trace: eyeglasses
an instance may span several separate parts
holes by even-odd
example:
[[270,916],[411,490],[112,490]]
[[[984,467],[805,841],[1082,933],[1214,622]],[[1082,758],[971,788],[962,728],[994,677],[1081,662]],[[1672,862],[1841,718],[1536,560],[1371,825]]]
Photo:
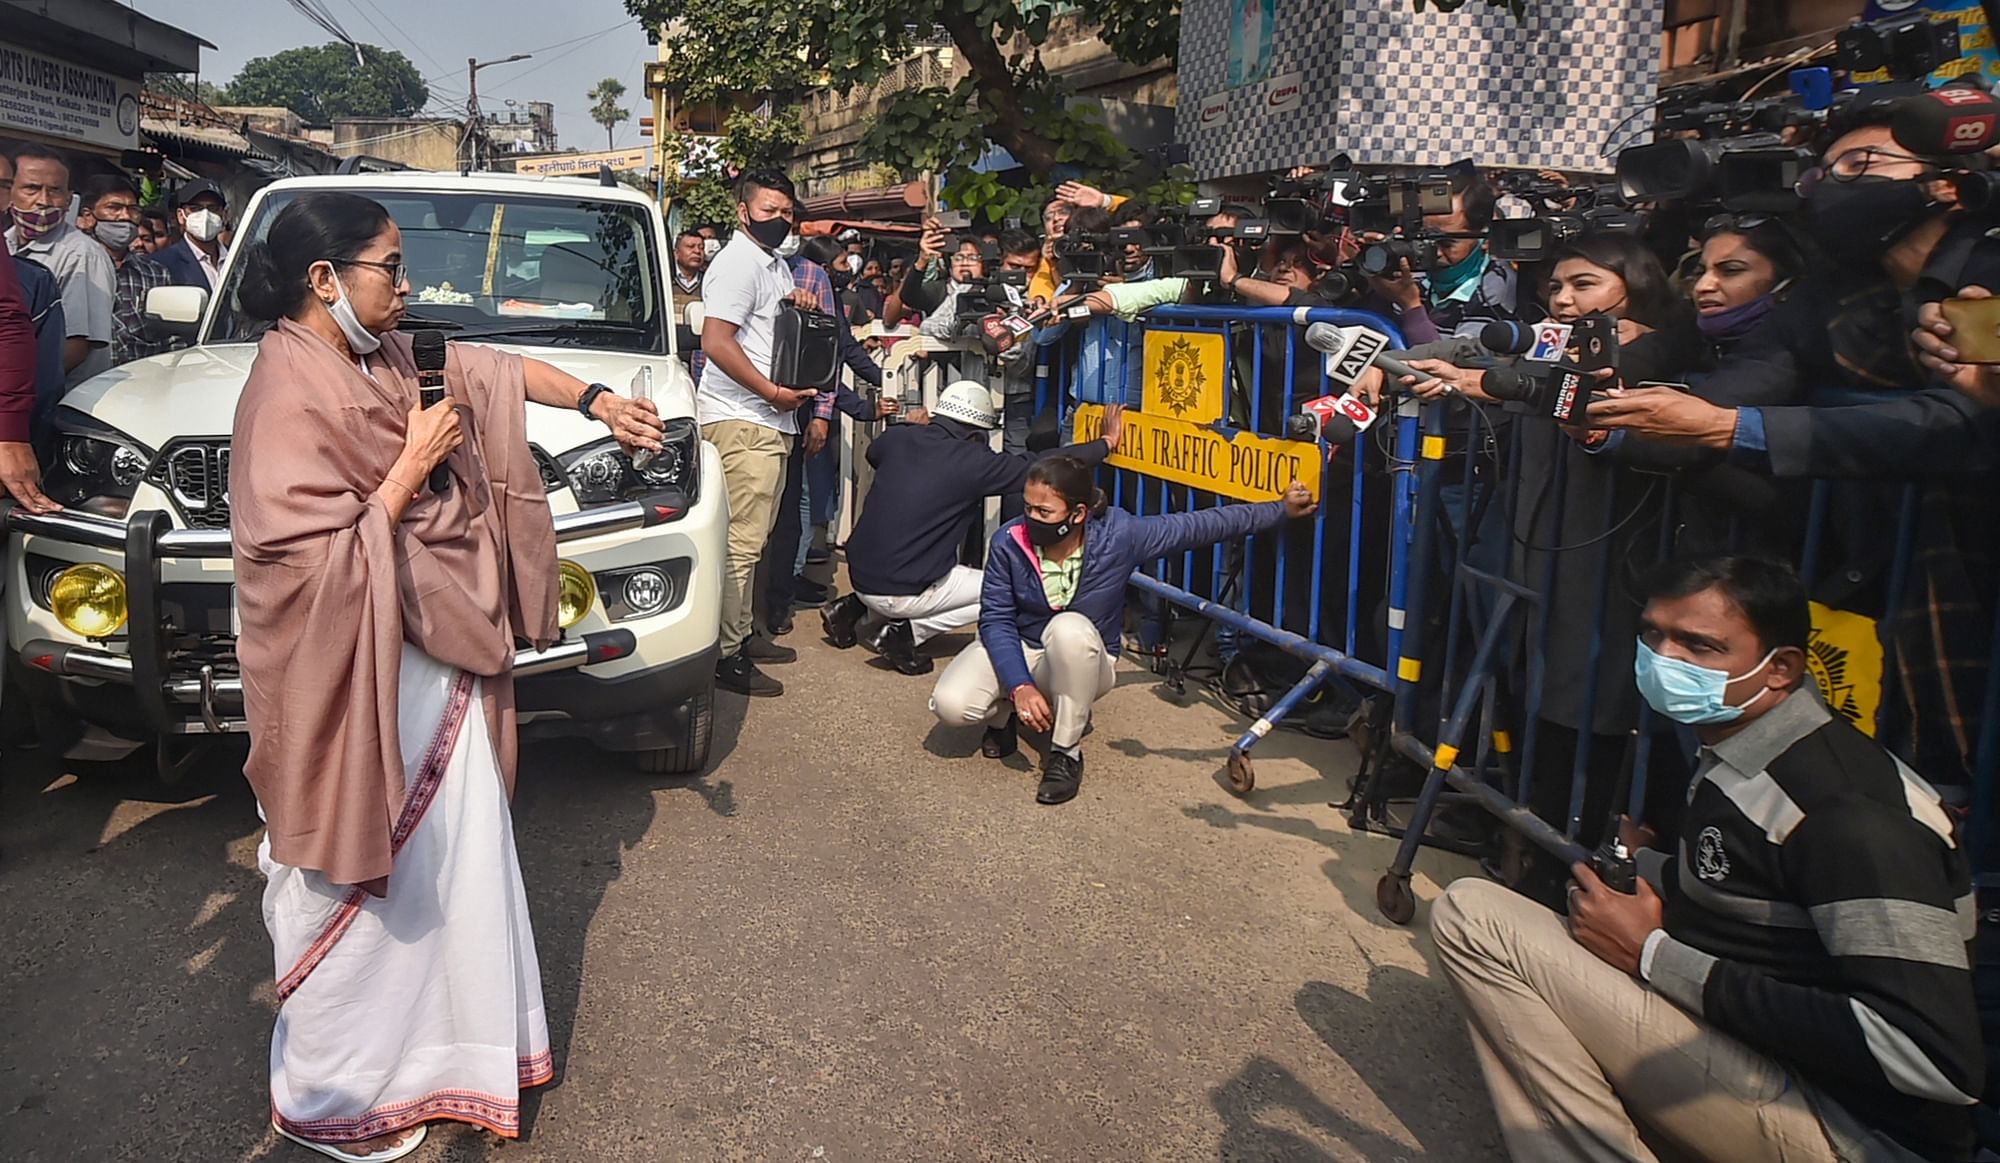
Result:
[[1752,213],[1724,213],[1710,217],[1703,225],[1700,237],[1705,240],[1721,232],[1750,232],[1778,220],[1771,215]]
[[1803,172],[1795,184],[1795,192],[1803,197],[1809,196],[1813,188],[1828,180],[1839,182],[1851,182],[1867,174],[1871,167],[1879,163],[1898,162],[1912,162],[1928,170],[1932,167],[1923,158],[1876,146],[1863,146],[1843,152],[1825,165],[1811,167]]
[[408,281],[408,269],[406,264],[402,262],[391,263],[384,261],[352,259],[339,260],[342,265],[373,267],[387,272],[392,280],[392,287],[402,285]]

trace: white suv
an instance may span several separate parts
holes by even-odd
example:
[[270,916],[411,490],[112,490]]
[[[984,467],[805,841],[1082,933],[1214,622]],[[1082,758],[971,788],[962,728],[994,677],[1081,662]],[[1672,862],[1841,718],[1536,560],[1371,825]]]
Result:
[[[238,242],[263,237],[276,213],[305,193],[339,189],[383,203],[401,228],[411,287],[404,329],[440,328],[453,340],[499,344],[624,393],[646,381],[666,423],[667,451],[640,472],[598,424],[575,413],[530,405],[527,428],[558,529],[566,645],[516,656],[517,700],[524,735],[565,735],[636,755],[647,772],[695,772],[707,764],[728,508],[718,458],[699,438],[691,381],[676,353],[668,238],[660,212],[643,194],[612,184],[488,174],[379,173],[283,180],[260,191],[238,225]],[[44,457],[44,488],[65,510],[48,518],[10,513],[6,572],[7,677],[30,704],[43,735],[75,758],[111,758],[156,741],[163,773],[172,773],[200,737],[244,730],[229,547],[228,457],[233,414],[262,330],[235,307],[239,262],[229,261],[217,296],[183,287],[154,290],[147,303],[151,326],[181,335],[191,346],[110,370],[66,394],[55,414],[56,437]]]

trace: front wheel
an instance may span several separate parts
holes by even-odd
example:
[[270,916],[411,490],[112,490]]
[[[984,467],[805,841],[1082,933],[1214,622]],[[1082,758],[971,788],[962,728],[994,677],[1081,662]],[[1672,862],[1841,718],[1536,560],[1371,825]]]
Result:
[[714,702],[713,683],[685,703],[686,732],[679,745],[636,753],[637,766],[642,773],[652,775],[683,775],[700,774],[708,764],[713,732]]

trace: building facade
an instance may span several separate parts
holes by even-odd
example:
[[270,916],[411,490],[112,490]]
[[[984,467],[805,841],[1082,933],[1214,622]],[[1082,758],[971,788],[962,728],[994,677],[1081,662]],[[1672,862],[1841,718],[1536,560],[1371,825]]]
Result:
[[215,47],[189,32],[141,15],[119,0],[0,0],[0,134],[116,163],[126,152],[140,149],[142,80],[147,72],[189,73],[199,71],[200,49]]

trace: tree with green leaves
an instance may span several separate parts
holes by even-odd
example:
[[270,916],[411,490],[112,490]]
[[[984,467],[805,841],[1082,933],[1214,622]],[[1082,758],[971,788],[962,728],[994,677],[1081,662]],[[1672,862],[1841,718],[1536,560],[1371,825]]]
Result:
[[[1068,89],[1045,69],[1039,55],[1057,13],[1056,0],[844,0],[842,4],[773,5],[757,0],[626,0],[626,9],[648,26],[696,30],[672,40],[666,63],[669,84],[692,99],[731,99],[740,93],[766,93],[781,107],[821,84],[841,89],[870,85],[918,48],[942,35],[955,46],[969,73],[956,84],[906,87],[887,100],[862,143],[863,152],[907,172],[932,171],[943,175],[945,196],[953,205],[998,217],[1019,212],[1045,192],[1052,171],[1073,165],[1095,183],[1131,189],[1159,178],[1088,109],[1071,108]],[[1138,64],[1172,56],[1178,51],[1178,0],[1095,0],[1074,14],[1121,58]],[[1019,191],[970,168],[991,143],[1003,146],[1041,184]]]
[[149,91],[178,99],[211,106],[228,104],[225,89],[213,83],[183,74],[149,72],[144,77],[144,88]]
[[734,111],[725,120],[720,139],[677,134],[660,141],[660,156],[678,181],[671,193],[682,224],[733,224],[736,219],[733,177],[746,170],[771,167],[783,168],[793,150],[805,137],[796,108],[788,108],[769,113]]
[[309,122],[324,123],[340,117],[409,117],[423,109],[429,100],[429,91],[417,69],[403,53],[366,44],[355,46],[335,42],[315,47],[296,48],[248,61],[225,91],[226,104],[241,106],[274,106],[288,108]]
[[632,113],[622,104],[627,92],[626,85],[615,77],[606,77],[599,82],[585,95],[593,104],[590,111],[591,118],[607,130],[607,149],[615,148],[615,129],[618,124],[630,119]]

